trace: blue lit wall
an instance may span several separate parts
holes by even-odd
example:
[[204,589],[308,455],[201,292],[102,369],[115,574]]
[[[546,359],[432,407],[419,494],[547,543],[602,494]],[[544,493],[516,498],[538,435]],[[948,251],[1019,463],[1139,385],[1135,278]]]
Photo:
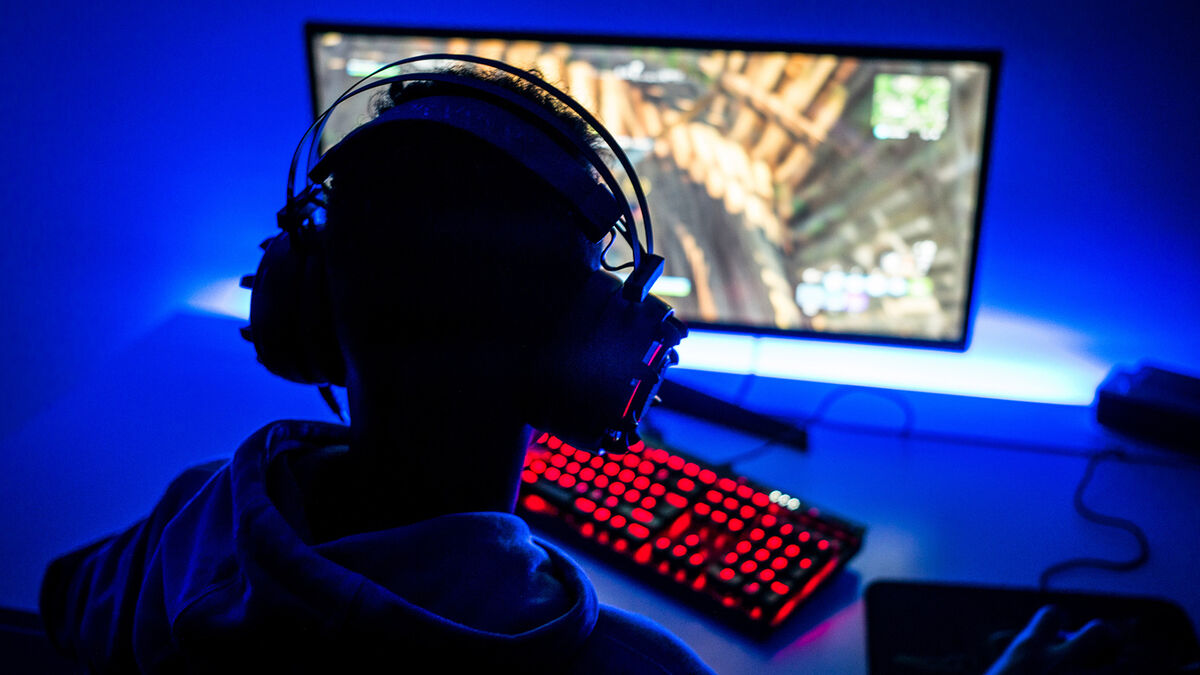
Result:
[[[1114,2],[794,2],[696,3],[462,2],[449,14],[438,3],[348,2],[218,2],[140,3],[137,9],[88,3],[6,3],[0,11],[5,103],[0,109],[5,135],[2,183],[7,217],[0,257],[6,279],[0,298],[4,314],[0,361],[10,387],[0,412],[0,437],[11,434],[103,360],[180,309],[201,290],[250,270],[282,196],[284,161],[310,116],[301,27],[306,19],[404,24],[924,46],[1000,48],[1005,52],[979,266],[978,304],[984,315],[1035,326],[1011,339],[981,323],[976,341],[1005,344],[1011,360],[1039,350],[1041,336],[1067,334],[1068,351],[1038,355],[1034,369],[1051,379],[1083,362],[1083,391],[1111,364],[1150,357],[1199,370],[1200,307],[1194,289],[1200,244],[1195,93],[1200,86],[1188,2],[1119,9]],[[808,372],[785,363],[767,373],[804,377]],[[891,378],[878,383],[902,388],[920,383]]]

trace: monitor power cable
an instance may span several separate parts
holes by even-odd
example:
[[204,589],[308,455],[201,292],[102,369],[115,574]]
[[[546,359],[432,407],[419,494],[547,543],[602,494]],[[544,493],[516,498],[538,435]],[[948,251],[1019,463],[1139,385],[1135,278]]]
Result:
[[1075,491],[1073,501],[1075,510],[1086,520],[1101,525],[1121,529],[1130,533],[1138,543],[1138,554],[1127,560],[1114,560],[1086,557],[1073,558],[1056,563],[1045,569],[1040,575],[1038,586],[1041,591],[1047,591],[1050,578],[1069,569],[1084,568],[1094,568],[1125,572],[1135,570],[1146,563],[1150,555],[1150,545],[1147,537],[1141,528],[1130,520],[1099,513],[1084,504],[1083,496],[1095,473],[1097,466],[1106,459],[1126,460],[1125,452],[1117,449],[1109,449],[1093,454]]

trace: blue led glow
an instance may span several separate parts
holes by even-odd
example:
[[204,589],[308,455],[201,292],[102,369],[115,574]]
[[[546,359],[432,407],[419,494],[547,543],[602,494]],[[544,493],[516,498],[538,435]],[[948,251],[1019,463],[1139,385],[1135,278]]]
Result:
[[[1087,338],[1067,328],[992,309],[981,309],[976,317],[973,343],[967,352],[960,353],[896,347],[693,331],[678,349],[681,359],[680,368],[821,382],[1013,400],[1089,406],[1096,388],[1112,366],[1089,353]],[[203,313],[249,319],[250,291],[240,288],[237,278],[212,283],[189,298],[188,306]]]
[[210,284],[192,295],[186,302],[187,306],[206,314],[231,317],[249,320],[251,291],[240,287],[238,278],[221,280]]
[[981,309],[976,319],[973,343],[968,352],[958,353],[907,348],[769,337],[757,337],[693,331],[679,348],[682,368],[812,381],[991,398],[1075,405],[1090,405],[1096,388],[1111,366],[1088,353],[1086,339],[1069,329],[998,311]]

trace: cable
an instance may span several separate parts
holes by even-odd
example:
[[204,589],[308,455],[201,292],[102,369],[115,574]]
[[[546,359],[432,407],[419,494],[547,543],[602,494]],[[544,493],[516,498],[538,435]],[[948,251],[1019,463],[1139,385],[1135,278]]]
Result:
[[600,254],[600,261],[603,269],[611,272],[615,272],[633,267],[633,262],[627,262],[618,266],[613,266],[607,261],[606,256],[616,239],[616,232],[614,231],[609,233],[609,237]]
[[[1006,450],[1085,459],[1092,457],[1095,451],[1074,447],[961,434],[925,431],[913,431],[907,439],[961,445],[972,445],[989,449]],[[1167,459],[1145,456],[1138,456],[1125,452],[1115,460],[1125,464],[1156,466],[1170,468],[1200,470],[1200,460],[1187,457],[1176,459]],[[880,436],[892,436],[897,435],[893,430],[856,424],[818,420],[807,422],[810,426],[817,426],[856,433]],[[804,423],[803,419],[796,423]]]
[[[1084,503],[1084,494],[1100,462],[1110,458],[1128,464],[1144,464],[1164,466],[1172,468],[1200,468],[1200,462],[1178,461],[1165,461],[1157,458],[1135,457],[1121,449],[1114,448],[1092,453],[1081,452],[1053,446],[978,438],[953,434],[924,433],[914,434],[915,410],[908,400],[896,392],[848,386],[837,387],[822,398],[811,415],[797,422],[795,427],[729,459],[722,463],[723,467],[730,468],[735,464],[754,458],[770,449],[789,433],[815,425],[846,426],[862,431],[864,427],[852,425],[837,425],[825,421],[824,416],[834,402],[853,393],[866,393],[880,396],[895,403],[905,414],[905,422],[898,435],[904,438],[918,438],[984,446],[1017,449],[1044,454],[1087,457],[1089,461],[1073,495],[1073,506],[1082,518],[1099,525],[1118,528],[1130,533],[1138,543],[1138,554],[1127,560],[1114,560],[1086,557],[1071,558],[1052,565],[1044,570],[1039,577],[1039,589],[1046,592],[1051,577],[1070,569],[1083,568],[1095,568],[1121,572],[1132,571],[1144,565],[1150,557],[1150,544],[1143,530],[1131,520],[1096,512]],[[868,428],[872,433],[881,433],[878,429]]]
[[825,414],[834,402],[851,394],[858,393],[878,396],[894,403],[901,409],[905,416],[903,425],[899,433],[900,437],[907,438],[912,436],[915,420],[915,410],[909,401],[899,393],[888,390],[869,388],[850,385],[839,385],[825,395],[818,403],[813,413],[802,423],[806,426],[818,425],[822,423]]
[[[895,392],[877,390],[849,385],[840,385],[827,393],[819,402],[813,414],[795,422],[790,428],[772,436],[763,442],[726,460],[723,464],[728,467],[755,457],[796,434],[806,434],[808,427],[820,424],[824,415],[830,406],[839,399],[853,393],[873,394],[884,398],[896,404],[905,413],[905,421],[899,435],[905,438],[911,437],[915,419],[915,411],[907,400]],[[744,380],[735,399],[741,401],[753,381],[752,376]]]
[[1039,578],[1039,590],[1046,591],[1051,577],[1069,569],[1088,567],[1118,571],[1131,571],[1141,566],[1150,558],[1150,545],[1144,532],[1133,522],[1122,518],[1101,514],[1092,510],[1083,503],[1083,495],[1095,472],[1096,468],[1101,461],[1108,458],[1122,458],[1125,454],[1119,450],[1107,450],[1093,454],[1075,491],[1073,502],[1076,510],[1084,519],[1102,525],[1122,529],[1132,534],[1139,544],[1138,555],[1129,560],[1121,561],[1083,557],[1069,559],[1052,565],[1042,572]]
[[803,426],[797,425],[778,433],[765,441],[724,461],[719,465],[723,468],[732,469],[734,464],[747,461],[772,449],[778,444],[788,439],[795,434],[803,434],[807,432]]
[[[841,385],[828,393],[818,402],[816,411],[808,416],[780,420],[790,421],[795,425],[794,430],[805,430],[816,427],[884,437],[899,436],[905,439],[959,445],[971,445],[996,450],[1004,450],[1087,459],[1095,454],[1095,450],[1062,445],[933,431],[917,431],[915,427],[916,410],[900,392],[874,389],[849,385]],[[888,399],[904,410],[906,416],[904,424],[898,433],[894,429],[842,422],[834,422],[824,419],[824,414],[836,400],[855,392],[877,395]],[[1179,455],[1168,458],[1132,454],[1124,441],[1109,442],[1125,450],[1114,459],[1124,464],[1154,466],[1177,469],[1200,470],[1200,459]],[[756,456],[794,431],[788,430],[731,458],[730,463],[744,461],[747,457]]]

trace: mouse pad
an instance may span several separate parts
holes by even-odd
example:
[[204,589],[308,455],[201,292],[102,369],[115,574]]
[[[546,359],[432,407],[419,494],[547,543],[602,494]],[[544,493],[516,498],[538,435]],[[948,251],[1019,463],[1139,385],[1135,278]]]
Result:
[[872,583],[866,591],[867,635],[870,671],[873,675],[982,674],[1042,605],[1053,604],[1065,611],[1066,629],[1073,632],[1092,619],[1108,620],[1123,637],[1120,648],[1114,647],[1111,656],[1120,666],[1116,672],[1171,672],[1200,658],[1192,622],[1179,606],[1167,600],[1143,597],[1062,592],[1042,592],[1028,589],[942,584],[881,581]]

